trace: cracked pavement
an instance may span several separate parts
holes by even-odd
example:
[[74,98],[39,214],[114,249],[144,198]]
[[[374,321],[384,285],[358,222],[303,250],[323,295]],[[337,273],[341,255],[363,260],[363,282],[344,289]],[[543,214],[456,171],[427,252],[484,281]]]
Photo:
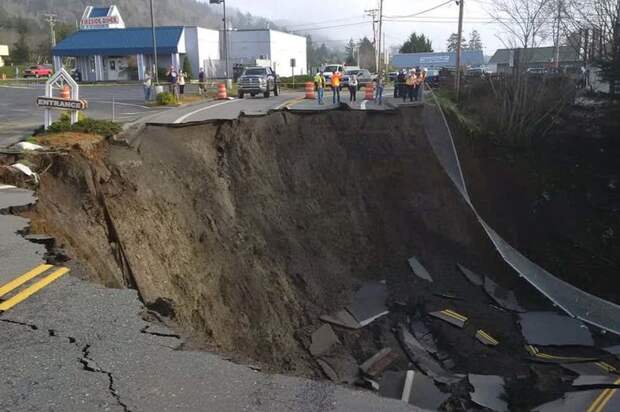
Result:
[[[412,411],[412,406],[394,400],[381,398],[369,392],[302,378],[257,372],[249,366],[235,364],[211,353],[179,350],[183,342],[179,335],[162,325],[150,323],[143,319],[145,309],[134,290],[109,289],[85,280],[86,276],[78,261],[67,262],[71,272],[8,311],[0,314],[0,366],[3,372],[0,382],[0,411],[163,411],[244,411]],[[18,232],[29,224],[25,219],[9,215],[0,215],[0,283],[4,283],[36,265],[43,263],[44,247],[26,241]]]

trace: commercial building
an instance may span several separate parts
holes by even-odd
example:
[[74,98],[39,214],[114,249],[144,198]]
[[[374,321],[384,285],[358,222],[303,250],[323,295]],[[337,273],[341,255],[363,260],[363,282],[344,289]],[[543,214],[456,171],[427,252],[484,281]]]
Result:
[[[456,52],[424,52],[422,53],[405,53],[395,54],[392,59],[392,66],[398,69],[404,69],[416,67],[424,67],[429,69],[456,68]],[[461,54],[461,65],[468,67],[478,67],[483,66],[485,62],[482,50],[464,50]]]
[[[270,62],[270,66],[281,76],[307,74],[307,53],[305,37],[268,29],[261,29],[257,30],[233,30],[228,32],[229,58],[229,64],[254,65],[257,60]],[[295,67],[290,67],[293,62]]]
[[2,58],[10,56],[9,55],[9,49],[7,45],[0,45],[0,67],[3,67],[5,64],[4,59]]
[[[544,47],[524,49],[498,49],[490,60],[488,64],[497,65],[497,73],[511,73],[516,62],[520,61],[529,69],[544,69],[554,67],[554,63],[556,54],[556,47]],[[560,52],[559,61],[561,69],[577,69],[584,65],[576,48],[570,47],[560,47]]]
[[[117,6],[107,7],[87,7],[80,22],[80,31],[72,34],[56,45],[52,51],[55,69],[59,70],[68,57],[75,59],[75,66],[81,71],[83,81],[106,81],[143,79],[146,69],[154,67],[152,27],[126,27]],[[261,30],[231,30],[227,32],[229,64],[228,74],[233,75],[233,65],[270,65],[280,75],[307,74],[306,38],[268,29]],[[223,78],[225,74],[223,32],[194,26],[168,26],[155,28],[155,34],[158,66],[160,70],[169,66],[182,67],[185,57],[191,62],[193,78],[196,78],[201,67],[205,69],[207,76],[213,78]]]

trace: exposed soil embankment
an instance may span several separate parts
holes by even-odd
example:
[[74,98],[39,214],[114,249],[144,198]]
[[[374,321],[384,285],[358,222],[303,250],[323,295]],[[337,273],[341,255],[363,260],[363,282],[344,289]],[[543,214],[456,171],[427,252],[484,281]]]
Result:
[[[454,269],[457,261],[494,275],[498,281],[515,278],[500,261],[472,214],[438,164],[422,130],[420,107],[391,114],[371,114],[345,111],[308,115],[277,113],[262,117],[176,127],[147,126],[136,141],[141,141],[136,149],[120,143],[102,143],[94,153],[73,152],[56,158],[43,177],[34,221],[63,242],[71,254],[86,264],[109,286],[136,286],[145,302],[165,310],[169,305],[180,325],[199,334],[218,349],[240,353],[273,366],[277,370],[309,374],[314,364],[299,340],[305,327],[316,323],[319,316],[347,305],[354,290],[364,279],[387,280],[394,301],[410,302],[428,286],[411,274],[406,260],[416,254],[436,277],[435,288],[462,293],[470,286]],[[457,365],[485,368],[464,350],[456,356]],[[359,362],[373,354],[372,349],[358,348]],[[378,349],[386,343],[379,330],[374,338]],[[446,343],[463,347],[462,337]],[[506,336],[514,332],[512,323],[506,323]],[[441,301],[427,293],[424,302]],[[470,311],[473,317],[478,310],[485,318],[483,306]],[[500,355],[493,362],[504,362]]]

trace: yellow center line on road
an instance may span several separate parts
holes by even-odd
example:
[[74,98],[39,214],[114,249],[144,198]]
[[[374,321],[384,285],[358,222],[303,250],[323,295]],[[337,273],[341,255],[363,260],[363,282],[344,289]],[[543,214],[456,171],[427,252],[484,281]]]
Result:
[[296,98],[288,100],[281,104],[275,107],[275,110],[279,110],[283,108],[283,107],[287,107],[287,108],[294,103],[300,102],[301,101],[305,99],[305,97],[299,97],[301,98]]
[[[616,393],[617,389],[613,389],[609,388],[611,389],[606,389],[601,392],[596,398],[591,405],[587,410],[587,412],[602,412],[609,401]],[[614,382],[615,385],[620,384],[620,378]]]
[[16,278],[11,281],[0,287],[0,297],[1,297],[8,293],[42,273],[53,267],[53,265],[43,264],[36,267],[30,271]]
[[0,303],[0,312],[9,310],[9,309],[23,301],[29,297],[58,279],[62,276],[70,271],[69,269],[64,267],[55,271],[51,274],[45,277],[12,297],[4,302]]
[[449,309],[444,309],[446,310],[441,311],[448,316],[452,317],[458,320],[460,320],[464,322],[468,320],[468,318],[464,316]]

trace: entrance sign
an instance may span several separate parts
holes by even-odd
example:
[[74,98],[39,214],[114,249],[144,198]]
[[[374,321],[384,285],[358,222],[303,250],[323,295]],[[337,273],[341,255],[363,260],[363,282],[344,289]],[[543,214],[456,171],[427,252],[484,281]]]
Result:
[[[87,102],[79,99],[79,86],[67,71],[63,67],[58,71],[46,82],[45,89],[45,96],[37,97],[37,105],[44,107],[44,127],[46,131],[52,123],[52,114],[51,110],[56,109],[63,109],[70,110],[71,125],[78,121],[78,111],[87,107]],[[54,90],[68,91],[68,94],[57,97],[54,96]]]
[[82,100],[67,100],[60,98],[37,97],[37,106],[48,107],[54,109],[61,109],[82,110],[86,108],[87,106],[86,102]]

